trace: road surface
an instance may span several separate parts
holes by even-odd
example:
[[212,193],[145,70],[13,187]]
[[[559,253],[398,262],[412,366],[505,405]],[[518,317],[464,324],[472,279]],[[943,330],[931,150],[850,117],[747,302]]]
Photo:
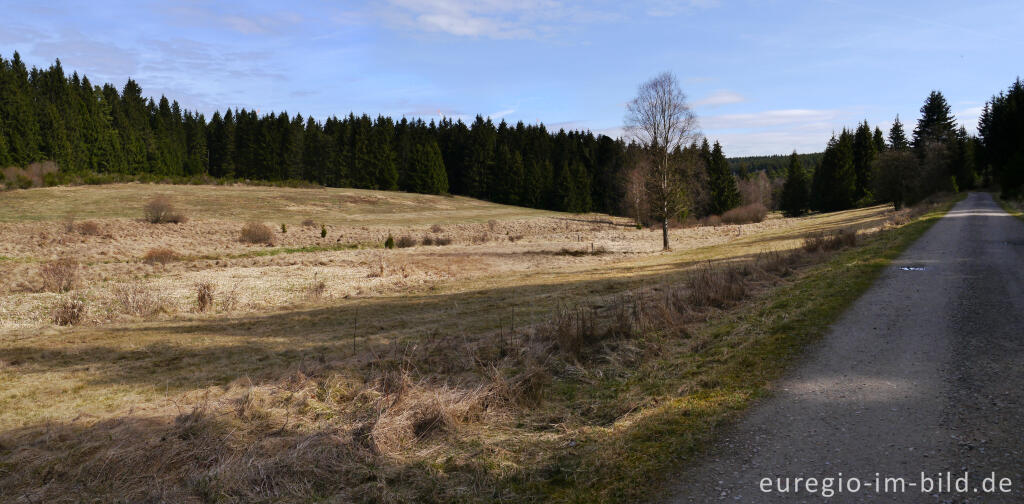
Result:
[[772,396],[754,406],[742,420],[722,433],[719,442],[673,481],[666,503],[739,502],[973,502],[983,503],[1024,502],[1024,223],[1003,212],[988,193],[971,193],[906,251],[834,325],[800,365],[774,386]]

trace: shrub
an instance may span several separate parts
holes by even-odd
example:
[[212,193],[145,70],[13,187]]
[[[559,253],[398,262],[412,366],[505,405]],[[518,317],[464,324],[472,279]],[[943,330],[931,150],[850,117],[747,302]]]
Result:
[[436,234],[441,233],[444,231],[442,227],[438,224],[433,224],[430,229],[430,231]]
[[143,261],[148,264],[165,264],[180,259],[180,255],[170,248],[162,247],[160,248],[153,248],[147,251],[143,257]]
[[416,240],[408,235],[401,236],[395,243],[396,248],[407,248],[412,247],[416,245]]
[[39,274],[42,281],[44,290],[52,292],[66,292],[72,289],[77,285],[78,281],[79,264],[77,260],[73,258],[66,257],[43,264],[40,268]]
[[426,246],[430,246],[434,245],[434,240],[431,236],[427,235],[426,235],[422,238],[421,243],[421,245]]
[[197,303],[197,311],[201,312],[205,312],[213,307],[214,299],[214,295],[216,288],[214,284],[207,281],[196,283]]
[[760,222],[764,220],[768,212],[766,208],[761,203],[753,203],[730,210],[721,215],[721,221],[726,224],[743,224]]
[[395,241],[392,235],[390,233],[385,241],[384,246],[385,249],[391,249],[395,248]]
[[160,300],[156,294],[144,284],[140,282],[132,282],[130,283],[121,283],[114,286],[113,291],[114,297],[120,305],[125,313],[138,316],[148,316],[159,310],[160,306]]
[[84,300],[77,297],[73,297],[69,296],[59,301],[52,314],[52,320],[55,325],[68,326],[78,324],[84,317],[86,313],[86,306]]
[[281,233],[283,234],[287,233],[287,227],[285,223],[283,223],[280,225]]
[[327,234],[327,231],[325,225],[322,225],[321,228],[320,234],[321,238],[326,238]]
[[697,268],[689,279],[689,300],[693,305],[701,307],[706,306],[723,308],[741,300],[747,295],[746,285],[739,271],[732,269],[715,268],[709,264]]
[[262,243],[268,245],[273,245],[273,232],[269,227],[264,224],[257,222],[248,222],[243,227],[240,234],[240,241],[244,243],[257,244]]
[[182,214],[176,210],[168,197],[163,195],[158,195],[151,199],[144,207],[144,215],[146,221],[154,224],[167,223],[182,223],[187,222],[187,218]]
[[98,223],[91,221],[83,221],[85,222],[78,223],[75,228],[79,234],[90,236],[98,236],[100,233],[100,229]]
[[318,300],[324,297],[327,289],[326,282],[322,279],[315,278],[306,288],[306,298],[313,300]]
[[309,218],[306,219],[302,221],[302,226],[305,227],[315,227],[315,223],[313,219]]

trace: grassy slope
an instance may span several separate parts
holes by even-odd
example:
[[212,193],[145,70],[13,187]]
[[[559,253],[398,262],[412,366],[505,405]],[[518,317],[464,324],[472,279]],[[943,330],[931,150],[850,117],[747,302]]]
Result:
[[510,219],[562,215],[554,212],[502,205],[459,196],[442,196],[354,189],[324,188],[309,189],[247,186],[174,185],[129,183],[94,186],[67,186],[0,192],[0,222],[44,220],[59,220],[72,213],[78,219],[101,218],[139,218],[139,204],[159,194],[168,195],[182,212],[194,219],[216,219],[237,221],[260,220],[297,226],[304,218],[315,217],[318,223],[368,225],[428,225],[436,223],[485,222],[491,219]]
[[1014,201],[1001,198],[996,195],[996,200],[1004,210],[1011,215],[1019,219],[1024,220],[1024,203],[1019,200]]
[[691,346],[680,347],[645,366],[645,370],[638,374],[640,388],[670,393],[674,389],[689,392],[662,403],[628,424],[594,430],[573,457],[565,457],[560,472],[569,476],[564,481],[554,480],[537,485],[535,489],[557,502],[616,502],[640,500],[658,489],[659,480],[652,475],[662,475],[699,456],[720,427],[768,391],[770,382],[778,377],[802,355],[806,346],[820,338],[845,309],[870,287],[881,271],[950,209],[952,202],[903,227],[876,237],[862,246],[844,251],[822,265],[814,267],[797,281],[781,287],[746,307],[702,328],[696,338],[707,343],[698,352],[690,352]]

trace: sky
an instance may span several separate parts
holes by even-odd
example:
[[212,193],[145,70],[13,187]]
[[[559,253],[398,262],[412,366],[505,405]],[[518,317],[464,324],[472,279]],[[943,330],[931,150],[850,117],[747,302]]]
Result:
[[897,113],[910,130],[929,91],[942,90],[958,120],[974,133],[982,104],[1022,74],[1024,5],[1017,0],[999,2],[655,0],[612,1],[538,0],[411,0],[248,2],[167,1],[32,2],[0,0],[0,56],[8,58],[17,50],[28,65],[47,67],[58,57],[67,73],[78,71],[94,83],[110,82],[121,88],[129,76],[139,82],[145,96],[164,96],[208,115],[228,107],[244,107],[265,113],[285,111],[321,118],[349,113],[430,119],[445,116],[471,122],[476,113],[513,124],[543,122],[550,129],[581,129],[621,137],[626,103],[634,97],[640,83],[664,71],[673,71],[698,118],[703,135],[721,142],[728,156],[820,152],[832,133],[865,120],[887,131]]

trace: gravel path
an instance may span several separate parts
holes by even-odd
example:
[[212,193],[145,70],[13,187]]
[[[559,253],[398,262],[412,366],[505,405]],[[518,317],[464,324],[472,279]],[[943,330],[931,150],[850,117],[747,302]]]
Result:
[[[773,395],[754,407],[744,419],[723,433],[719,443],[675,480],[666,503],[734,502],[1024,502],[1024,223],[1004,213],[987,193],[972,193],[937,223],[884,272],[875,285],[846,312],[800,366],[775,385]],[[995,471],[997,486],[1011,481],[1010,493],[984,493],[985,478]],[[938,473],[952,472],[950,492],[937,487]],[[966,492],[958,492],[955,486],[966,470],[969,476]],[[778,477],[790,477],[788,493],[779,492]],[[886,492],[886,477],[904,477],[904,492],[894,479]],[[795,492],[796,478],[820,478],[814,483],[803,481]],[[760,488],[765,477],[772,479],[766,493]],[[932,480],[933,488],[928,492],[922,472]],[[831,493],[824,487],[831,476]]]

